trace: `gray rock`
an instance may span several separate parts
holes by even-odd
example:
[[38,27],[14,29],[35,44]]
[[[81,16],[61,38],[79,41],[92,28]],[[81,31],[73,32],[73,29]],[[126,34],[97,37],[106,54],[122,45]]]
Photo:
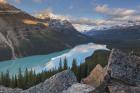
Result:
[[17,89],[8,88],[1,86],[0,87],[0,93],[19,93],[23,90],[16,88]]
[[111,54],[110,57],[108,67],[108,71],[111,71],[111,77],[115,79],[119,80],[125,83],[132,85],[139,85],[140,83],[140,57],[134,56],[135,55],[130,55],[121,51],[117,49],[113,49]]
[[95,89],[91,86],[84,84],[77,83],[77,84],[72,85],[69,89],[62,92],[63,93],[88,93],[94,90]]
[[108,85],[109,92],[112,93],[140,93],[140,87],[132,86],[121,83],[117,82],[113,82],[109,87]]
[[27,90],[20,92],[23,93],[62,93],[63,90],[66,90],[74,84],[77,83],[77,80],[73,72],[72,72],[68,70],[67,70],[65,71],[64,71],[55,75],[49,79],[48,78],[45,82],[31,88]]

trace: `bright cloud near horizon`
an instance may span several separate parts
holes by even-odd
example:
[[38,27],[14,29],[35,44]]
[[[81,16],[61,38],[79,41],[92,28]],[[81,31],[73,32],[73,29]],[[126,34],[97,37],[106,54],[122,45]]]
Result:
[[80,28],[81,28],[81,30],[94,28],[94,26],[102,26],[104,25],[109,26],[118,25],[136,22],[140,22],[140,4],[139,0],[0,0],[0,2],[7,2],[33,15],[38,16],[51,16],[51,17],[65,20],[66,19],[73,23],[76,26]]

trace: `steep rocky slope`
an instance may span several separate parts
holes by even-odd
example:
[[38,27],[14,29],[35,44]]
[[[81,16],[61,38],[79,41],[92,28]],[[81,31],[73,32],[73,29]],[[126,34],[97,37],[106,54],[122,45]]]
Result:
[[6,3],[0,3],[0,60],[15,59],[16,57],[20,57],[34,55],[41,54],[45,54],[56,51],[61,50],[68,48],[70,48],[78,44],[85,43],[88,41],[88,37],[87,37],[76,31],[72,24],[65,20],[65,21],[51,19],[45,20],[39,19],[34,17],[19,9],[18,9],[11,5]]

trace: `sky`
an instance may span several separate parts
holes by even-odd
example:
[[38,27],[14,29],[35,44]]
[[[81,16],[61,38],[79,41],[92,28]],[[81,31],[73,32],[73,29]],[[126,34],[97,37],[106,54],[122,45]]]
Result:
[[1,1],[5,1],[31,14],[36,16],[41,14],[45,16],[45,14],[50,14],[60,19],[66,19],[70,21],[78,27],[83,26],[84,28],[92,26],[92,27],[95,26],[105,25],[107,26],[112,25],[125,24],[129,23],[136,22],[140,21],[140,0],[6,0],[0,0]]

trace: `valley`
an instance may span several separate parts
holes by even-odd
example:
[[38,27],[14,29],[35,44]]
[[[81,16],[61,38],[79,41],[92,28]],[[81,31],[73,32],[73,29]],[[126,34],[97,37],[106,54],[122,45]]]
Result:
[[7,70],[9,70],[11,75],[17,74],[19,69],[20,69],[24,72],[26,69],[31,70],[31,69],[35,71],[37,73],[39,73],[45,70],[50,70],[54,68],[58,68],[59,66],[60,58],[62,61],[62,63],[64,59],[67,58],[68,62],[68,66],[71,67],[72,65],[73,58],[74,59],[78,60],[77,61],[77,65],[79,65],[83,63],[84,63],[85,59],[90,56],[95,52],[93,51],[99,50],[103,50],[101,49],[107,50],[106,46],[105,45],[101,45],[92,43],[90,43],[88,44],[79,45],[73,48],[74,49],[69,49],[58,52],[51,53],[47,55],[41,55],[33,56],[22,58],[21,58],[14,60],[5,61],[1,61],[0,66],[0,72],[6,73]]
[[121,3],[113,0],[109,1],[103,0],[79,0],[81,1],[70,0],[69,2],[64,0],[0,0],[0,93],[140,93],[140,24],[140,18],[139,5],[135,4],[139,1],[131,1],[127,2],[121,1]]
[[[6,14],[0,12],[0,36],[1,34],[0,41],[0,60],[7,60],[19,58],[28,56],[46,54],[62,50],[72,48],[77,45],[86,43],[90,42],[90,38],[82,34],[75,29],[69,21],[65,20],[53,19],[47,18],[43,20],[35,17],[7,3],[0,3],[0,11],[7,12]],[[9,11],[21,11],[19,12],[15,14],[14,14]]]

